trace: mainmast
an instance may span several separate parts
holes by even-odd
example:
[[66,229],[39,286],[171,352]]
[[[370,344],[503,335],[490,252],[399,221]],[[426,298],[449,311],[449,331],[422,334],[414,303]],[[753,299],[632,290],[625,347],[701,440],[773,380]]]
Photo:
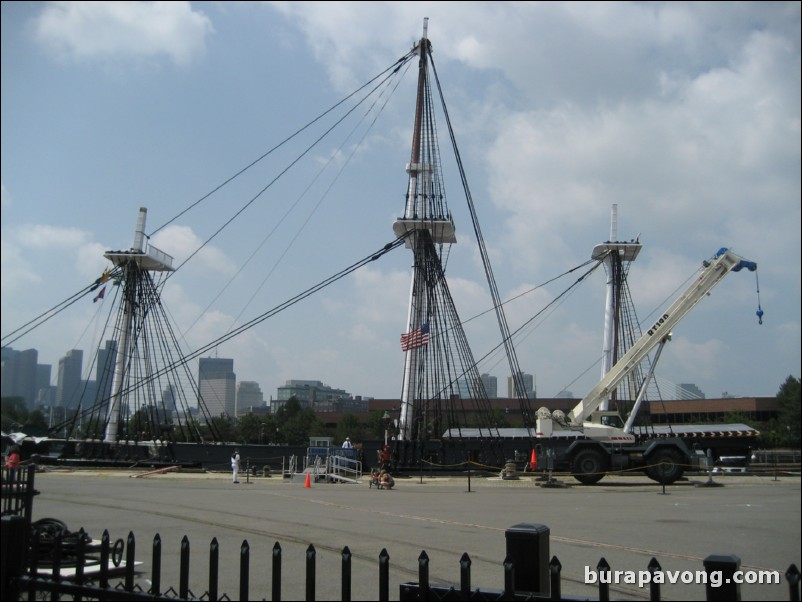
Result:
[[[611,220],[610,237],[607,242],[597,245],[593,249],[592,258],[599,258],[605,256],[603,261],[607,276],[607,291],[605,308],[604,337],[602,355],[601,378],[603,379],[626,349],[619,349],[621,322],[622,296],[628,264],[636,259],[642,247],[638,239],[627,242],[618,241],[617,223],[618,217],[618,204],[613,204],[611,210]],[[602,403],[599,409],[603,411],[609,410],[610,398]],[[615,397],[616,391],[610,391],[611,398]]]
[[[431,46],[427,37],[428,17],[424,22],[423,35],[417,47],[419,57],[419,68],[415,117],[410,162],[405,166],[409,177],[404,215],[395,221],[393,228],[397,238],[407,233],[406,246],[413,250],[416,266],[412,276],[407,324],[407,333],[414,333],[434,327],[430,320],[432,312],[419,266],[425,254],[423,247],[429,245],[451,244],[456,242],[454,225],[446,205],[440,170],[440,159],[437,145],[433,106],[428,85],[427,71]],[[413,346],[405,351],[405,362],[398,439],[407,442],[411,437],[411,418],[415,400],[421,390],[421,354],[426,353],[422,347]]]
[[122,307],[123,317],[117,341],[117,353],[107,420],[104,443],[116,443],[118,439],[118,426],[126,380],[126,373],[130,363],[131,352],[135,338],[132,328],[135,323],[134,314],[142,304],[136,302],[141,281],[149,271],[172,271],[172,257],[149,244],[145,247],[145,227],[147,208],[140,207],[132,248],[128,251],[109,251],[103,255],[122,270],[124,283]]

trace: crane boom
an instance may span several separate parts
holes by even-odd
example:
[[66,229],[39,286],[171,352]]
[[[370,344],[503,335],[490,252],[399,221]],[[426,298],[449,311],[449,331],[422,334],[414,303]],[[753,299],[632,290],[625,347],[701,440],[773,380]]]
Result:
[[721,248],[711,261],[704,261],[700,277],[668,308],[586,396],[579,402],[572,412],[572,422],[576,425],[583,425],[592,412],[596,411],[605,399],[609,398],[609,394],[631,371],[635,369],[653,348],[670,338],[672,328],[731,271],[739,271],[744,268],[754,272],[757,268],[757,264],[740,258],[726,248]]

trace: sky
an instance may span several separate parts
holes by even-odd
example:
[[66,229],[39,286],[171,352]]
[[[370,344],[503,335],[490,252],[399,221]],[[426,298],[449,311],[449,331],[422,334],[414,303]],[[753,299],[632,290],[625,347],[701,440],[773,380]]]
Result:
[[[182,266],[164,286],[163,300],[189,353],[371,254],[393,239],[392,222],[403,213],[414,112],[416,68],[409,69],[364,130],[315,147],[274,184],[306,142],[272,155],[215,193],[209,194],[263,154],[400,59],[420,39],[426,17],[433,58],[499,292],[505,308],[521,370],[534,375],[538,397],[552,397],[565,390],[582,397],[600,379],[605,295],[605,271],[597,270],[570,294],[560,297],[579,273],[549,282],[588,260],[595,245],[610,239],[612,207],[616,205],[618,240],[640,239],[644,249],[629,271],[629,287],[642,326],[686,288],[705,260],[723,246],[758,264],[758,272],[732,273],[677,326],[657,368],[658,382],[671,400],[671,384],[694,383],[708,396],[774,396],[788,376],[800,377],[800,11],[799,2],[632,3],[512,2],[2,2],[2,337],[6,346],[9,334],[90,284],[109,266],[103,252],[131,247],[139,207],[146,207],[148,240]],[[289,379],[316,380],[359,396],[399,398],[404,366],[399,337],[406,327],[412,254],[402,247],[210,351],[233,359],[237,379],[258,381],[267,400]],[[459,242],[448,251],[447,280],[480,371],[496,376],[504,396],[509,365],[493,351],[500,340],[473,230],[443,118],[437,117],[448,202]],[[38,348],[40,362],[55,366],[67,350],[95,347],[110,305],[89,295],[10,345],[16,350]]]

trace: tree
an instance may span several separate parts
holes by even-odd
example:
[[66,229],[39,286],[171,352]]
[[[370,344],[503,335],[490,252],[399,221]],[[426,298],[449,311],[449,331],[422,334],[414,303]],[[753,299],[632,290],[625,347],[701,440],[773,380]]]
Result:
[[783,427],[786,430],[785,445],[796,448],[800,448],[800,426],[802,401],[800,385],[800,379],[791,375],[790,374],[779,390],[777,397],[779,408],[779,414],[778,418],[781,435]]
[[372,410],[368,416],[365,427],[366,429],[365,438],[383,440],[384,438],[385,430],[389,425],[391,435],[394,434],[394,426],[385,424],[384,414],[384,410]]
[[33,436],[44,436],[47,432],[47,421],[42,411],[37,408],[29,413],[25,426],[25,432]]
[[235,440],[237,435],[236,428],[232,419],[229,415],[223,413],[223,414],[211,418],[209,426],[213,433],[215,433],[224,441],[231,441]]
[[149,405],[145,406],[136,411],[128,422],[127,435],[128,439],[141,440],[146,440],[150,438],[151,434],[152,419]]
[[13,397],[3,397],[0,402],[0,406],[2,418],[2,430],[5,432],[13,432],[21,430],[27,418],[28,414],[25,401],[22,397],[15,396]]
[[353,413],[345,413],[341,418],[336,429],[336,438],[340,441],[344,441],[346,437],[350,437],[354,441],[358,441],[364,438],[362,433],[363,428],[358,419]]
[[260,433],[261,433],[262,421],[255,414],[247,414],[239,418],[237,425],[237,439],[243,443],[255,443],[259,441]]
[[313,411],[302,409],[300,402],[293,396],[279,408],[276,414],[276,442],[297,446],[308,442],[311,435],[319,435],[325,431],[325,427]]

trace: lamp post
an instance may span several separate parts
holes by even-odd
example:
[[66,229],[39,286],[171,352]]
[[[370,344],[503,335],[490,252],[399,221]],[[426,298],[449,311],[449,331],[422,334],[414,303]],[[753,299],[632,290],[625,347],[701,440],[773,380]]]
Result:
[[386,410],[382,417],[385,426],[384,435],[384,445],[387,446],[388,444],[388,435],[391,418],[388,412]]

